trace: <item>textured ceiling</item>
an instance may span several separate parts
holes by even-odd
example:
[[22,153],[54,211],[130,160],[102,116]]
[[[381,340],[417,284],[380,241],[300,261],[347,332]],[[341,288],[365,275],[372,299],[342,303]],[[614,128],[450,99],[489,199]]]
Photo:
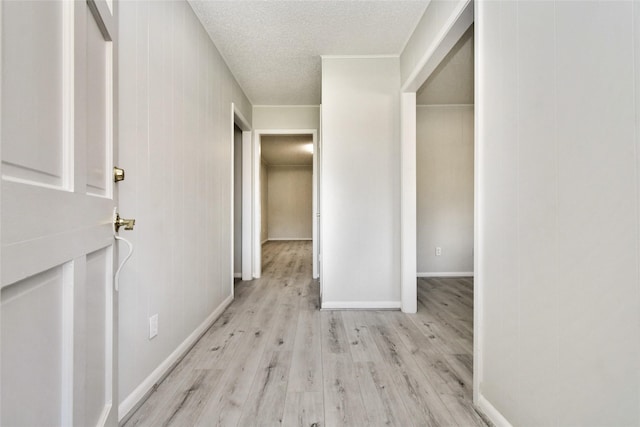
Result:
[[305,147],[312,143],[312,135],[261,135],[261,149],[262,157],[266,164],[270,166],[280,166],[285,165],[289,166],[306,165],[312,165],[313,156],[311,152],[307,151]]
[[464,104],[474,104],[474,29],[473,24],[465,33],[430,76],[417,93],[417,105]]
[[406,1],[402,0],[384,1],[350,1],[346,0],[296,1],[269,0],[265,1],[223,1],[189,0],[192,7],[253,105],[318,105],[320,100],[321,64],[320,55],[396,55],[400,53],[424,12],[430,0]]

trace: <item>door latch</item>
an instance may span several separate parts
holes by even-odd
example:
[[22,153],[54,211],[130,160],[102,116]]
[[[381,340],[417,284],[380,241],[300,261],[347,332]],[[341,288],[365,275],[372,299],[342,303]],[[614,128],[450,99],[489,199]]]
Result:
[[118,232],[120,228],[120,227],[124,227],[125,230],[133,230],[134,228],[135,223],[135,219],[127,219],[121,218],[119,214],[116,213],[116,216],[114,222],[115,231]]
[[125,178],[125,173],[124,169],[117,167],[114,166],[113,171],[114,169],[114,182],[116,182],[123,181]]

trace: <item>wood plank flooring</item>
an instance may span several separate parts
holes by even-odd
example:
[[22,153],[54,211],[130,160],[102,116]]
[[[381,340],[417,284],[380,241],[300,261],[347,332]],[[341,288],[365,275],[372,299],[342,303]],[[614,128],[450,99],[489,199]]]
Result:
[[311,279],[311,242],[291,242],[268,242],[263,247],[263,275],[261,279],[236,284],[236,299],[186,356],[127,421],[125,426],[329,426],[483,426],[488,425],[472,404],[473,279],[419,279],[418,294],[419,312],[413,316],[393,311],[319,311],[318,282]]

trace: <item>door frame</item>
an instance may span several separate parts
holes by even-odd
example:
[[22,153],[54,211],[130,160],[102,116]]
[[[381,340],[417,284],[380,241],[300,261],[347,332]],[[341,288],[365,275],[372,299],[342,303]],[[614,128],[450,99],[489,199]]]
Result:
[[[401,310],[406,313],[417,313],[417,307],[417,194],[416,155],[416,93],[460,38],[475,21],[473,0],[462,1],[445,23],[443,29],[426,51],[401,88],[401,233],[400,237],[401,257],[400,279],[401,287]],[[474,328],[473,358],[474,362],[473,389],[473,399],[476,403],[479,395],[481,356],[480,349],[482,342],[480,335],[482,285],[478,271],[480,254],[478,241],[483,236],[478,228],[481,198],[479,192],[478,158],[480,154],[476,144],[474,166]],[[477,140],[479,118],[482,117],[475,108],[475,139]],[[476,72],[474,78],[477,82],[477,62],[474,67]],[[475,92],[477,100],[479,87],[475,85]],[[475,47],[478,39],[474,39]]]
[[231,277],[230,281],[231,291],[231,296],[234,297],[234,245],[235,241],[234,230],[234,203],[235,187],[234,176],[235,146],[235,136],[234,125],[238,126],[242,131],[242,212],[241,216],[242,226],[242,275],[241,280],[247,281],[252,279],[251,244],[252,231],[251,210],[252,193],[251,186],[251,164],[247,162],[246,152],[250,154],[251,150],[252,131],[250,123],[244,116],[239,109],[236,108],[235,103],[231,103],[231,176],[231,233],[230,246]]
[[[260,177],[261,151],[261,135],[296,135],[300,134],[311,135],[314,149],[313,158],[312,185],[312,259],[313,269],[312,278],[316,279],[320,277],[319,266],[319,207],[319,195],[320,183],[318,178],[319,164],[319,156],[318,129],[260,129],[253,131],[253,145],[252,150],[243,151],[243,168],[246,160],[250,162],[253,174],[252,187],[252,216],[253,224],[251,248],[253,263],[253,278],[260,278],[262,270],[262,260],[261,221],[262,217],[261,208]],[[250,159],[245,158],[250,155]],[[243,173],[243,181],[245,177]]]

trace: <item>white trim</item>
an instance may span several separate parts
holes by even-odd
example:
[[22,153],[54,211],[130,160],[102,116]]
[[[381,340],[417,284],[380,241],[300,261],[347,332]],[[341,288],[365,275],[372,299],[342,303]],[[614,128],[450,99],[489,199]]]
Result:
[[[314,140],[313,145],[314,152],[313,159],[312,182],[312,235],[313,239],[312,250],[312,278],[316,279],[320,278],[321,259],[320,248],[320,243],[321,239],[320,235],[321,229],[320,225],[321,175],[321,168],[322,148],[321,144],[322,132],[322,107],[319,105],[318,115],[319,123],[319,127],[317,136]],[[322,299],[322,284],[320,281],[320,302]]]
[[105,405],[96,425],[99,426],[103,426],[107,425],[107,421],[111,412],[113,405],[112,401],[109,401],[109,403]]
[[253,131],[261,136],[264,135],[300,135],[311,134],[309,135],[317,134],[317,129],[296,129],[291,128],[287,129],[256,129]]
[[311,241],[314,239],[310,238],[287,238],[289,237],[281,238],[274,238],[270,237],[265,241]]
[[296,165],[286,164],[274,164],[268,163],[265,161],[263,161],[265,165],[269,167],[269,169],[274,168],[283,168],[281,169],[288,168],[293,168],[308,169],[312,169],[313,165],[314,164],[300,164]]
[[372,54],[370,55],[320,55],[320,59],[380,59],[395,58],[399,58],[401,54]]
[[133,411],[139,407],[153,390],[155,386],[165,378],[209,328],[220,316],[233,300],[233,296],[230,295],[212,312],[210,316],[187,337],[148,377],[130,394],[119,404],[118,411],[118,420],[120,422],[132,415]]
[[252,243],[251,247],[252,255],[252,277],[257,279],[261,277],[262,260],[261,239],[262,224],[261,223],[261,189],[260,185],[261,161],[261,135],[260,131],[255,130],[253,134],[253,143],[251,151],[252,188],[252,192],[251,196],[252,200],[251,204],[252,210]]
[[401,54],[404,53],[416,30],[422,21],[422,19],[424,15],[427,11],[431,2],[431,0],[426,0],[426,6],[424,11],[422,15],[415,25],[411,32],[409,34],[402,46],[401,51],[400,49]]
[[471,0],[461,1],[456,9],[449,17],[446,23],[427,49],[422,57],[415,66],[413,70],[401,87],[401,92],[416,92],[449,52],[455,44],[474,21],[474,2]]
[[276,105],[270,104],[268,105],[253,105],[253,108],[305,108],[319,108],[320,106],[319,104],[311,105]]
[[481,394],[480,394],[475,404],[480,411],[497,427],[512,427],[512,425],[491,403]]
[[419,108],[463,108],[474,107],[475,104],[417,104],[416,107]]
[[483,159],[484,155],[483,141],[481,138],[484,120],[484,116],[481,102],[484,98],[483,88],[477,83],[482,80],[483,72],[483,57],[479,51],[479,41],[483,36],[482,32],[484,28],[482,14],[484,5],[480,4],[474,10],[474,101],[479,105],[474,108],[474,249],[473,253],[474,261],[474,291],[473,356],[473,402],[480,402],[480,384],[483,379],[483,346],[484,331],[483,302],[484,286],[483,275],[484,255],[481,248],[484,241],[483,219],[484,199]]
[[401,307],[401,301],[327,301],[323,301],[321,305],[321,310],[347,310],[351,309],[358,310],[399,310]]
[[440,277],[444,278],[467,277],[473,277],[475,273],[471,272],[418,272],[417,275],[418,278],[435,278]]
[[230,284],[230,288],[231,296],[234,296],[235,292],[234,280],[235,262],[235,190],[236,192],[235,183],[235,127],[236,115],[234,102],[231,102],[231,123],[230,154],[231,152],[230,161],[231,166],[230,169],[230,231],[231,236],[230,241],[230,249],[229,256],[231,277]]
[[[2,36],[2,32],[0,29],[0,70],[4,69],[3,66],[3,52],[2,44],[3,39]],[[3,117],[2,110],[2,102],[0,102],[0,135],[2,132],[3,127],[2,118]],[[0,2],[0,22],[2,22],[4,13],[3,10],[5,6],[3,2]],[[0,217],[2,214],[2,185],[0,185]],[[0,304],[0,332],[2,329],[2,304]],[[5,98],[2,98],[3,93],[2,89],[2,85],[0,83],[0,100]],[[0,380],[0,396],[2,395],[3,387]],[[1,147],[2,145],[0,142],[0,161],[2,158],[2,151]],[[0,419],[2,419],[2,406],[0,403]],[[2,272],[1,261],[0,264],[0,279],[2,276]],[[0,350],[0,366],[2,365],[1,360],[2,358]],[[0,230],[0,241],[3,236]],[[0,284],[0,290],[1,288],[1,282]],[[64,422],[66,420],[60,420]]]
[[239,279],[237,278],[241,279],[242,277],[242,273],[240,273],[234,272],[233,275],[234,279]]
[[417,119],[416,100],[416,92],[401,93],[401,135],[400,158],[401,183],[400,216],[400,263],[400,287],[403,313],[417,313],[417,283],[415,279],[417,268],[417,201],[416,128]]
[[236,108],[235,107],[235,103],[232,103],[233,111],[232,109],[234,122],[242,131],[249,131],[251,130],[251,126],[249,122],[240,111]]
[[[63,140],[62,167],[63,173],[61,185],[63,189],[70,191],[74,191],[75,187],[75,168],[73,168],[75,152],[75,35],[75,2],[67,2],[62,5],[63,9],[63,47],[62,51],[63,67],[62,92],[63,98],[62,107],[63,121],[62,132]],[[110,155],[113,157],[113,150]]]
[[[106,100],[106,113],[105,117],[106,129],[106,156],[108,163],[106,166],[108,171],[112,171],[114,166],[114,83],[114,67],[116,64],[116,58],[114,58],[114,43],[110,42],[106,44],[106,74],[105,78]],[[114,199],[114,191],[113,178],[110,173],[106,173],[104,180],[105,190],[104,197]]]
[[242,267],[242,277],[243,281],[250,281],[252,278],[252,229],[253,225],[252,220],[252,169],[251,165],[252,159],[252,131],[243,131],[242,140]]

